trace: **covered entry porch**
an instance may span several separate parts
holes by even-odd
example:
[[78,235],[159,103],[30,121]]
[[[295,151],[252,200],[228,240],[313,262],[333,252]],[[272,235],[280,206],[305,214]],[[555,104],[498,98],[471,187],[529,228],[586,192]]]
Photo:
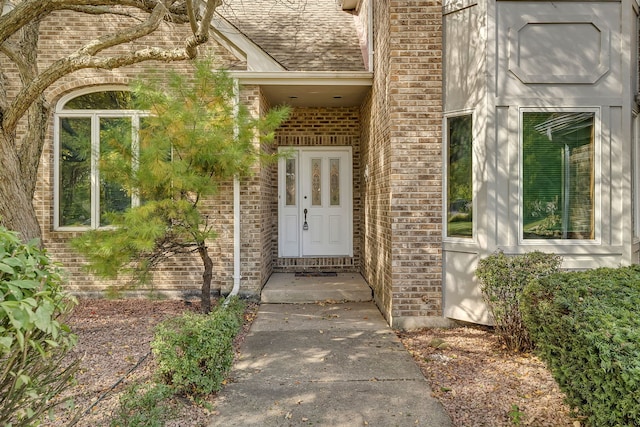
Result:
[[237,72],[233,74],[244,88],[254,89],[261,111],[275,105],[288,104],[292,109],[289,117],[275,133],[275,146],[266,148],[280,151],[283,156],[278,163],[262,169],[260,175],[261,202],[260,219],[261,245],[252,255],[260,253],[262,272],[259,280],[264,286],[274,273],[293,273],[331,271],[341,273],[361,273],[362,241],[362,187],[360,106],[370,90],[371,72],[290,72],[267,73]]

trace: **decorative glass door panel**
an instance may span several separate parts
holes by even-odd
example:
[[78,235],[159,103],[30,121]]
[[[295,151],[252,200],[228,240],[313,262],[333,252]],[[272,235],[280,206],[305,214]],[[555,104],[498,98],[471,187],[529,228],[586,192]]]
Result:
[[296,158],[286,159],[286,195],[285,202],[286,206],[296,206],[297,180],[297,173]]
[[[352,256],[352,210],[351,149],[346,148],[299,148],[294,154],[298,168],[295,172],[296,180],[292,179],[293,169],[290,162],[292,157],[280,162],[279,207],[279,256],[285,257],[324,256]],[[298,204],[294,206],[290,204],[292,192],[298,195]]]

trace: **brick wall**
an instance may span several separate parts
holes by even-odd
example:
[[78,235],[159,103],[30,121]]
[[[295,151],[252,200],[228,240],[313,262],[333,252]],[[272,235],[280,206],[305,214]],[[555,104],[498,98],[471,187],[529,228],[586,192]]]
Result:
[[[52,112],[39,171],[39,180],[33,202],[41,225],[45,245],[54,259],[62,263],[69,275],[69,286],[71,290],[98,294],[111,285],[125,286],[129,281],[126,276],[113,281],[99,279],[85,271],[83,258],[71,249],[68,241],[78,233],[53,230],[54,201],[53,188],[54,179],[53,126],[53,116]],[[67,11],[55,13],[42,22],[39,49],[39,65],[41,70],[62,56],[76,50],[88,40],[105,34],[112,29],[122,26],[122,17],[110,16],[90,16]],[[124,88],[136,78],[163,78],[169,69],[190,74],[192,68],[187,62],[167,63],[147,62],[114,70],[81,70],[61,79],[48,88],[44,95],[53,109],[62,96],[80,89],[108,85]],[[233,209],[232,201],[233,187],[231,182],[221,186],[219,194],[204,203],[205,208],[216,222],[217,239],[210,242],[210,250],[214,263],[213,289],[229,290],[233,283]],[[198,296],[202,280],[202,264],[199,257],[185,255],[164,263],[155,274],[152,281],[154,290],[173,295]],[[104,53],[127,50],[142,46],[181,47],[189,31],[185,25],[163,23],[161,32],[148,37],[139,43],[120,46]],[[245,64],[211,41],[200,50],[201,57],[212,56],[215,64],[230,68],[242,68]],[[6,63],[6,59],[0,53],[0,63],[10,79],[15,79],[17,75]],[[17,94],[18,85],[14,84],[7,93],[9,98]],[[153,70],[163,69],[161,75]],[[251,248],[245,253],[253,253]]]
[[441,128],[442,124],[442,3],[437,0],[381,0],[375,2],[374,17],[375,69],[371,96],[362,107],[363,137],[363,167],[368,167],[369,175],[364,194],[364,227],[363,274],[374,290],[377,302],[387,318],[394,326],[405,327],[418,318],[442,316],[442,208],[441,204],[442,166]]
[[[240,201],[241,218],[240,235],[241,246],[240,250],[241,270],[241,285],[242,293],[258,296],[261,288],[267,278],[263,253],[265,242],[265,229],[263,221],[263,212],[268,201],[268,189],[263,189],[264,174],[268,172],[263,165],[256,164],[254,168],[254,174],[250,177],[241,180]],[[258,115],[265,106],[265,100],[258,86],[248,86],[241,89],[240,104],[247,106],[252,113]],[[232,253],[233,247],[228,248]],[[229,203],[234,199],[230,198]]]
[[392,276],[394,292],[393,323],[402,323],[404,318],[442,315],[442,137],[442,4],[440,0],[392,1],[390,7],[391,38],[390,42],[391,80],[390,87],[391,141],[392,146],[391,163],[391,223],[393,235],[392,252]]
[[[277,200],[277,164],[270,164],[262,167],[260,173],[260,181],[262,192],[261,215],[261,253],[262,257],[261,272],[261,281],[260,286],[263,286],[273,271],[273,230],[277,228],[277,211],[278,207]],[[271,107],[263,93],[261,91],[260,98],[260,114],[266,113]],[[262,148],[265,153],[272,154],[277,151],[277,141],[267,144],[263,144]]]
[[354,272],[359,270],[362,241],[362,216],[361,187],[362,173],[360,165],[360,125],[358,109],[349,107],[335,108],[295,108],[290,117],[277,131],[276,140],[278,146],[300,147],[307,146],[352,146],[353,170],[353,245],[354,257],[298,258],[278,258],[277,195],[277,173],[273,173],[271,182],[274,190],[271,221],[272,233],[272,253],[275,271],[327,270],[349,272]]
[[361,109],[362,131],[362,164],[368,175],[363,187],[364,220],[363,225],[363,275],[374,291],[374,296],[385,317],[389,320],[392,308],[391,247],[392,243],[390,215],[390,174],[391,144],[390,125],[391,121],[389,109],[390,69],[390,33],[389,4],[388,0],[375,1],[374,14],[374,80],[370,95],[365,101]]

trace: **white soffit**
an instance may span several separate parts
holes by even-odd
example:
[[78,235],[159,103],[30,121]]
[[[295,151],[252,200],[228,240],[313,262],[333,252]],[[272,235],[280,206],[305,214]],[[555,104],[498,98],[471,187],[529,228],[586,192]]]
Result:
[[241,85],[257,85],[261,86],[263,93],[272,105],[290,105],[296,107],[344,107],[359,106],[366,96],[372,84],[373,74],[368,72],[253,72],[235,71],[231,73],[233,77],[237,78]]
[[356,10],[359,5],[360,0],[342,0],[342,10],[348,11],[351,10]]

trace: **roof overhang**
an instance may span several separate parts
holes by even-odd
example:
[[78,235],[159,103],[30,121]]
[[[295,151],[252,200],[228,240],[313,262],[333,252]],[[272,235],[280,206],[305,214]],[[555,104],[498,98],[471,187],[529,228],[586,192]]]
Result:
[[342,0],[342,10],[347,11],[352,11],[357,9],[361,0]]
[[301,71],[267,72],[234,71],[230,74],[239,81],[241,85],[259,85],[271,105],[290,105],[296,107],[348,107],[361,105],[371,87],[373,79],[373,74],[369,72],[315,72]]

